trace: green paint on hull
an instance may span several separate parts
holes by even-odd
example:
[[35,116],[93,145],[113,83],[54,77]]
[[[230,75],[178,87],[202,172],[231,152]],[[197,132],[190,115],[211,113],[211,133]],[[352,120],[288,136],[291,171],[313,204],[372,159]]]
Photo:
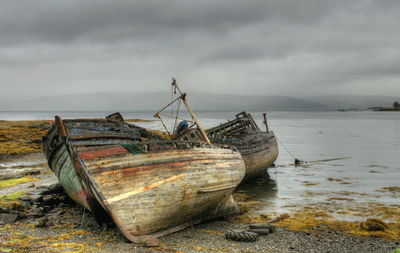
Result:
[[[84,199],[80,198],[78,193],[82,192],[82,185],[74,167],[72,160],[67,150],[65,145],[63,144],[56,153],[52,162],[52,168],[54,168],[54,174],[58,177],[59,181],[63,186],[68,195],[76,202],[83,206],[84,204]],[[89,206],[84,206],[87,208]]]

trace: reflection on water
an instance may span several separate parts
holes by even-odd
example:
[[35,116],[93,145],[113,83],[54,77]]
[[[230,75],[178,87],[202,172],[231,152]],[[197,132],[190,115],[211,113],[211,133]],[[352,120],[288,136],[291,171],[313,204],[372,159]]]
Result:
[[248,182],[243,184],[238,187],[238,191],[244,192],[250,196],[246,199],[249,201],[263,201],[267,202],[276,198],[278,189],[277,186],[275,179],[274,181],[266,172],[266,175],[258,179],[251,182]]

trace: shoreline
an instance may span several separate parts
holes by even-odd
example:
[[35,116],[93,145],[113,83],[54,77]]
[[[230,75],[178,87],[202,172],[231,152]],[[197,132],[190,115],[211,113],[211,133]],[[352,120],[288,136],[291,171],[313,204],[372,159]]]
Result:
[[[361,222],[357,221],[346,222],[329,215],[329,208],[342,208],[345,213],[344,205],[335,202],[309,206],[299,205],[287,210],[290,214],[286,219],[276,222],[277,229],[275,233],[262,236],[255,242],[236,242],[225,239],[225,232],[231,229],[245,230],[250,223],[264,223],[280,215],[279,213],[258,211],[260,206],[266,203],[250,199],[245,185],[236,190],[234,196],[242,210],[243,214],[229,219],[212,221],[193,226],[183,230],[160,238],[160,246],[153,248],[145,248],[126,242],[112,225],[104,231],[96,224],[92,216],[81,207],[74,204],[57,206],[47,215],[52,223],[43,227],[35,227],[34,223],[39,221],[40,217],[28,218],[23,218],[9,224],[0,225],[0,252],[4,250],[30,251],[34,250],[56,252],[69,247],[73,251],[106,252],[115,251],[124,252],[128,251],[147,252],[259,252],[267,251],[276,252],[287,252],[294,251],[305,252],[338,251],[389,252],[400,247],[400,207],[371,206],[371,213],[383,212],[398,218],[389,222],[386,231],[360,231]],[[7,156],[1,156],[0,163],[0,170],[10,169],[20,171],[27,169],[33,169],[40,172],[31,176],[22,174],[15,177],[23,178],[28,177],[38,179],[0,189],[0,195],[8,195],[18,191],[27,192],[58,181],[47,167],[47,163],[42,154],[36,148],[32,148],[30,152]],[[43,121],[6,122],[2,121],[0,125],[0,129],[5,129],[4,124],[12,128],[23,131],[13,131],[20,141],[40,147],[40,143],[31,142],[40,138],[41,131],[36,135],[25,135],[24,131],[31,131],[31,129],[41,129]],[[371,216],[364,209],[359,209],[358,217],[363,221]],[[332,200],[350,202],[350,197]],[[393,194],[398,194],[397,189],[391,189]],[[267,182],[262,180],[257,184],[263,184]],[[7,136],[8,140],[14,136]],[[363,216],[362,211],[368,214]]]
[[[242,209],[248,209],[241,215],[229,218],[215,220],[195,225],[178,232],[159,238],[159,246],[149,248],[127,242],[119,233],[114,225],[110,225],[105,229],[97,224],[91,214],[86,211],[80,206],[71,201],[56,207],[50,213],[45,215],[51,223],[43,227],[35,227],[34,223],[39,221],[40,217],[29,219],[25,218],[9,224],[0,225],[0,250],[7,249],[22,251],[30,251],[34,250],[56,252],[69,249],[73,252],[130,252],[263,252],[318,252],[325,251],[354,252],[358,251],[369,252],[390,252],[394,249],[400,248],[400,240],[386,240],[378,237],[372,233],[367,236],[356,236],[323,225],[324,223],[310,225],[311,230],[301,229],[295,232],[289,224],[297,217],[291,215],[284,219],[275,223],[277,227],[276,232],[260,236],[256,242],[237,242],[225,239],[225,233],[230,229],[245,231],[251,223],[263,223],[271,219],[274,214],[257,214],[257,204],[252,201],[246,201],[246,196],[236,191],[235,196]],[[15,189],[28,191],[40,189],[44,186],[58,181],[47,168],[43,167],[37,180],[20,185],[16,185]],[[1,196],[7,188],[0,188]],[[245,191],[247,187],[239,188],[239,192]],[[21,161],[20,157],[13,162]],[[303,219],[304,224],[308,223]]]

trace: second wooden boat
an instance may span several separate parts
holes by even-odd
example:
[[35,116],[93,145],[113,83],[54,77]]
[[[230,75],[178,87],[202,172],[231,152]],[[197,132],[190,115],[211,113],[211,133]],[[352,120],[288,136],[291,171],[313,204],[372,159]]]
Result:
[[274,133],[268,129],[268,126],[266,122],[265,113],[264,115],[264,119],[267,131],[262,131],[257,125],[251,115],[245,112],[242,112],[236,115],[236,118],[213,128],[206,130],[206,133],[212,143],[226,144],[233,145],[239,150],[243,158],[246,168],[246,174],[243,182],[245,182],[255,178],[258,176],[266,173],[268,168],[274,163],[279,153],[278,146]]
[[102,222],[107,217],[111,217],[117,227],[126,238],[136,243],[156,244],[156,238],[185,228],[191,225],[218,217],[239,212],[231,195],[242,179],[245,173],[245,167],[240,154],[235,148],[212,144],[201,141],[183,141],[165,140],[139,127],[124,122],[121,115],[115,114],[105,119],[77,119],[63,120],[57,116],[55,123],[44,140],[44,150],[49,166],[72,199],[92,212],[98,222]]

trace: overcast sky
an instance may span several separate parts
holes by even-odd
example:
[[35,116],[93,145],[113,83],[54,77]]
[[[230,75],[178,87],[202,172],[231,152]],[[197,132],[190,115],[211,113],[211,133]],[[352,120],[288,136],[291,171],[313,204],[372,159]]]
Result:
[[204,1],[143,1],[89,0],[63,1],[1,0],[0,5],[0,67],[1,97],[54,95],[91,92],[160,91],[170,90],[170,77],[175,76],[184,90],[218,93],[298,96],[347,94],[400,96],[400,0],[322,1],[318,0]]

